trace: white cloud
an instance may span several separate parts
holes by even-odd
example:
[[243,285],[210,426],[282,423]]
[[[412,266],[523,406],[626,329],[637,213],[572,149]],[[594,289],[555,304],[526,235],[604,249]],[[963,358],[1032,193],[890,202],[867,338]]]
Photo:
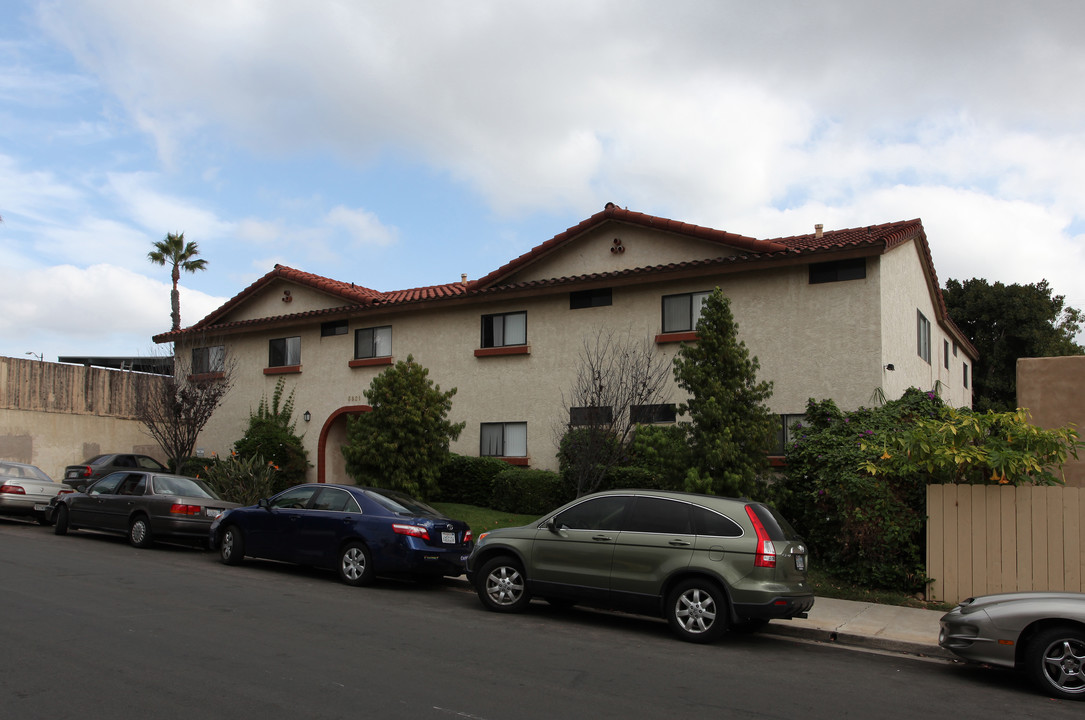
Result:
[[334,228],[340,228],[346,232],[354,244],[361,245],[375,245],[384,246],[392,244],[396,241],[397,233],[395,229],[383,225],[375,214],[363,209],[352,209],[341,206],[336,206],[323,218],[327,224]]

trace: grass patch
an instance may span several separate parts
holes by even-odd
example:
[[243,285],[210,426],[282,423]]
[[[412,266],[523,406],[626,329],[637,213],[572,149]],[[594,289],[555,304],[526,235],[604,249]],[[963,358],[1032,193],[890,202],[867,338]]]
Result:
[[[881,604],[945,611],[951,610],[955,605],[945,603],[924,601],[904,592],[868,588],[857,586],[833,577],[823,571],[814,569],[808,573],[808,578],[816,596]],[[525,525],[537,520],[539,516],[507,513],[465,504],[449,503],[429,503],[435,508],[452,518],[468,522],[476,539],[481,533],[498,528]]]
[[433,502],[429,504],[449,517],[466,522],[470,527],[474,537],[478,538],[481,533],[503,527],[512,527],[525,525],[537,520],[540,516],[508,513],[465,504]]
[[809,570],[808,579],[814,591],[815,596],[830,598],[943,611],[950,611],[955,605],[942,602],[927,602],[905,592],[861,587],[838,579],[820,570]]

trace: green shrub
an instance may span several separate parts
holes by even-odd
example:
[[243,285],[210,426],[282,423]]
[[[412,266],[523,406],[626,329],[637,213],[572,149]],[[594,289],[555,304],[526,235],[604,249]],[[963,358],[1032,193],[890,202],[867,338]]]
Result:
[[646,425],[638,427],[630,445],[629,462],[630,466],[644,469],[651,474],[653,484],[645,486],[665,490],[681,491],[685,489],[685,480],[688,470],[692,464],[692,454],[688,439],[688,423],[670,425]]
[[277,383],[270,404],[266,396],[261,398],[260,404],[256,412],[250,412],[249,424],[243,436],[234,445],[235,452],[242,457],[257,458],[273,463],[279,471],[275,476],[275,492],[304,482],[309,466],[308,455],[301,438],[295,432],[296,422],[293,418],[294,391],[282,402],[285,382],[281,377]]
[[570,494],[565,483],[559,474],[551,471],[511,467],[494,476],[492,499],[490,504],[493,509],[505,512],[540,516],[572,499],[575,494]]
[[228,458],[222,459],[212,458],[206,462],[199,477],[213,489],[223,500],[248,505],[256,504],[260,499],[268,497],[283,489],[281,469],[257,455],[245,457],[233,455]]
[[493,492],[493,478],[510,467],[506,462],[494,457],[473,457],[456,454],[451,454],[448,460],[442,467],[438,483],[439,491],[437,500],[443,502],[468,504],[480,507],[489,507]]

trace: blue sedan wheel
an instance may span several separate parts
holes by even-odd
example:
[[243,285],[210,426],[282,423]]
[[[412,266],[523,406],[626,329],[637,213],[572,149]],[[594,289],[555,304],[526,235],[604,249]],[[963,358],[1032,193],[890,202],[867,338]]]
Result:
[[342,548],[339,556],[338,571],[341,579],[348,585],[357,586],[369,584],[373,578],[373,572],[370,554],[365,545],[360,542],[355,541],[349,543]]

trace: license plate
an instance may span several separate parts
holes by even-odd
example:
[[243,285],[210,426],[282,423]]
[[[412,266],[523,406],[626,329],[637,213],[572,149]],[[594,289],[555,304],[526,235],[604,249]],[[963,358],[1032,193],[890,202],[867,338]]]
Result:
[[795,566],[797,570],[802,571],[806,570],[806,559],[805,555],[795,555]]
[[441,535],[442,539],[442,543],[447,545],[451,545],[456,543],[456,534],[452,532],[442,532]]
[[205,508],[205,516],[212,518],[216,518],[222,514],[223,510],[218,508]]
[[35,504],[33,507],[34,511],[39,512],[47,512],[50,507],[48,504]]

